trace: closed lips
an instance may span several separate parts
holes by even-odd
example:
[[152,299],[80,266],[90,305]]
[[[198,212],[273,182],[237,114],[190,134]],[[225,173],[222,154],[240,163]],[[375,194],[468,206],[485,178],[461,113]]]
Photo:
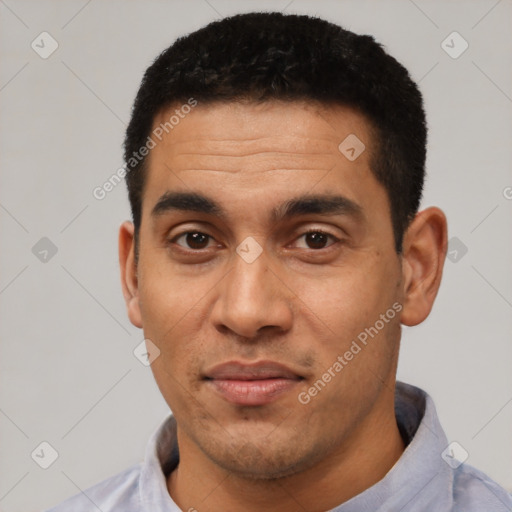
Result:
[[205,373],[205,380],[238,380],[242,381],[274,379],[283,379],[302,380],[302,377],[280,363],[268,362],[264,362],[249,364],[245,364],[237,362],[228,362],[217,366]]
[[294,388],[303,377],[299,375],[287,367],[278,363],[267,361],[263,361],[252,364],[245,364],[238,362],[230,362],[219,365],[206,372],[204,379],[209,389],[226,401],[237,406],[264,406],[284,396]]

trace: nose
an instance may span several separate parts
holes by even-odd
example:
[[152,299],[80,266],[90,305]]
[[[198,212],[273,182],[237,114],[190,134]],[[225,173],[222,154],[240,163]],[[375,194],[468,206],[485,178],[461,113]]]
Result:
[[219,284],[219,296],[212,310],[211,318],[216,328],[224,333],[228,330],[247,339],[257,338],[264,330],[268,336],[273,331],[280,333],[291,329],[293,318],[293,312],[290,301],[292,294],[278,275],[270,267],[264,251],[256,260],[249,263],[237,254],[233,256],[233,267]]

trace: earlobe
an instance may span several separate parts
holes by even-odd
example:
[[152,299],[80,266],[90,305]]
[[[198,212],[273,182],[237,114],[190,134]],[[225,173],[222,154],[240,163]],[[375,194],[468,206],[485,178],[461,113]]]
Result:
[[430,207],[417,214],[407,230],[404,237],[402,266],[404,303],[404,307],[401,317],[401,322],[405,325],[411,326],[419,324],[427,318],[431,310],[440,285],[447,247],[447,223],[445,215],[439,208]]
[[126,221],[120,226],[119,233],[119,252],[120,274],[123,294],[127,309],[128,316],[131,323],[138,328],[142,328],[142,320],[140,308],[137,272],[137,266],[135,260],[135,250],[134,227],[133,223]]

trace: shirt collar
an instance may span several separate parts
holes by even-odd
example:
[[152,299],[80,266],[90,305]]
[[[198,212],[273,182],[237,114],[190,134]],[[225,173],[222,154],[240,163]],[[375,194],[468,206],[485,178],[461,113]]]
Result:
[[165,420],[152,435],[147,445],[139,482],[139,498],[144,510],[152,510],[155,512],[168,512],[180,510],[170,496],[167,489],[167,477],[177,465],[179,461],[179,456],[177,440],[177,426],[175,418],[171,414]]
[[[336,508],[331,512],[352,512],[388,510],[401,510],[414,504],[414,509],[441,510],[440,505],[446,506],[452,503],[452,473],[449,467],[442,459],[441,454],[447,445],[447,440],[438,419],[434,404],[430,396],[419,388],[397,381],[395,393],[395,413],[400,432],[407,446],[403,454],[385,477],[371,487]],[[179,463],[176,420],[171,414],[153,434],[147,446],[139,483],[140,500],[143,505],[152,507],[155,512],[179,510],[167,491],[166,478]]]
[[398,381],[395,392],[395,413],[400,432],[407,446],[401,457],[383,478],[372,486],[336,508],[331,512],[353,512],[370,511],[435,510],[439,512],[452,509],[453,474],[450,467],[443,460],[441,455],[448,443],[444,432],[439,422],[433,401],[429,395],[419,388]]

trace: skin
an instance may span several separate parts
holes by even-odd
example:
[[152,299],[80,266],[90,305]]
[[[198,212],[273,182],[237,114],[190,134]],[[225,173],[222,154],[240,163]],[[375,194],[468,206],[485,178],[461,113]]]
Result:
[[[384,477],[405,450],[394,417],[395,377],[402,324],[413,327],[423,321],[430,312],[440,284],[446,251],[446,219],[442,211],[432,206],[417,214],[405,234],[402,256],[395,252],[388,194],[369,169],[374,146],[369,124],[363,116],[348,107],[271,101],[263,104],[220,103],[196,106],[150,153],[143,204],[138,264],[134,256],[133,224],[126,222],[120,227],[119,246],[122,285],[130,321],[160,348],[160,356],[151,364],[155,379],[178,424],[180,463],[167,479],[169,494],[184,511],[193,507],[201,512],[328,510],[367,489]],[[201,379],[207,370],[220,363],[234,360],[248,362],[267,360],[283,363],[304,378],[269,405],[243,407],[228,402]],[[307,214],[271,223],[270,210],[291,198],[306,193],[342,195],[361,206],[361,216]],[[403,309],[306,405],[299,402],[298,393],[306,391],[346,352],[357,335],[374,324],[395,302]],[[151,212],[163,193],[170,191],[200,192],[217,201],[226,212],[226,219],[198,212],[170,211],[154,217]],[[352,132],[367,148],[355,161],[349,161],[337,147]],[[264,250],[250,265],[235,250],[250,235]],[[331,234],[318,247],[303,233],[312,228]],[[196,246],[183,233],[188,232],[211,235]],[[169,118],[176,105],[156,116],[154,127]]]

